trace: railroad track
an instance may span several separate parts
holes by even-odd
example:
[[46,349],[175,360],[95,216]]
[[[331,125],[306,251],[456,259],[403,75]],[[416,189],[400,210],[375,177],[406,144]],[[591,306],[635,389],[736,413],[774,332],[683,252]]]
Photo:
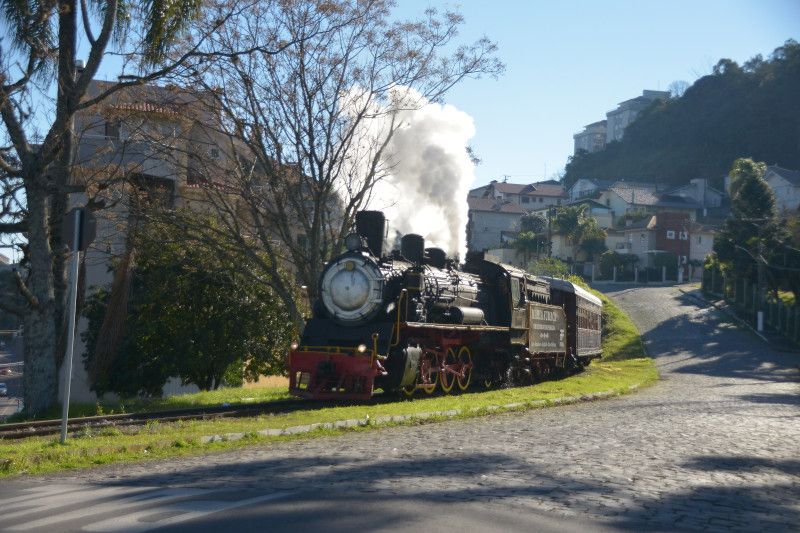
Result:
[[[319,409],[336,405],[347,405],[352,402],[345,403],[329,401],[323,402],[299,399],[291,399],[241,405],[213,406],[142,413],[116,414],[74,418],[69,419],[67,428],[69,433],[90,429],[100,429],[105,427],[146,425],[151,422],[170,422],[190,420],[205,420],[219,418],[230,418],[256,416],[262,414],[281,414],[300,410]],[[15,439],[56,434],[60,433],[61,419],[53,419],[0,425],[0,439]],[[381,402],[381,398],[375,398],[372,403]]]

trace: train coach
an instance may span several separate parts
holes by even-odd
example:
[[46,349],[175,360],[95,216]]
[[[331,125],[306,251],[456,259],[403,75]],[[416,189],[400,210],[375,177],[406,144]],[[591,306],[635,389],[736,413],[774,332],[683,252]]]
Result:
[[512,266],[487,260],[480,254],[469,254],[464,265],[459,265],[438,248],[426,248],[423,237],[411,233],[402,237],[399,250],[383,254],[386,223],[383,213],[376,211],[357,212],[355,231],[345,237],[346,252],[328,262],[319,280],[319,298],[298,342],[292,344],[289,355],[290,394],[302,397],[324,400],[337,399],[362,400],[370,398],[377,389],[409,396],[464,391],[473,386],[521,385],[578,371],[600,356],[602,302],[592,294],[566,280],[533,276]]

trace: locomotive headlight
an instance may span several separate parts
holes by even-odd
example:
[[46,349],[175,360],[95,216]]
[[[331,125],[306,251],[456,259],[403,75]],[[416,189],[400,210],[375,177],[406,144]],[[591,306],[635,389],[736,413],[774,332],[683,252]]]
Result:
[[297,342],[292,342],[290,345],[290,349],[294,351],[298,349],[299,345]]
[[357,352],[362,354],[366,352],[367,348],[368,347],[364,344],[360,344],[357,348]]
[[347,254],[330,263],[321,277],[320,295],[324,305],[331,317],[341,322],[350,324],[361,323],[371,318],[382,305],[383,301],[383,275],[375,262],[365,256]]

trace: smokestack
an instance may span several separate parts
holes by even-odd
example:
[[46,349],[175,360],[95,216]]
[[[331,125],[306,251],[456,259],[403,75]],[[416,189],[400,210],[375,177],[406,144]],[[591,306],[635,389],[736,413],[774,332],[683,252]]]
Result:
[[382,257],[386,221],[384,215],[381,211],[361,211],[356,214],[356,232],[367,239],[368,246],[373,255],[379,258]]
[[407,260],[417,265],[422,265],[424,258],[424,246],[425,240],[421,235],[415,234],[406,234],[401,239],[401,255]]
[[445,267],[446,259],[446,254],[444,250],[440,248],[434,247],[429,248],[425,248],[425,252],[427,252],[427,263],[432,266],[436,268],[442,269]]

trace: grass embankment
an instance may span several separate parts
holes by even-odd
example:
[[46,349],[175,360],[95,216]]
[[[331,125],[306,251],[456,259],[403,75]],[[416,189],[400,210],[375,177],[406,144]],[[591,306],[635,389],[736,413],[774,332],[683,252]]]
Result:
[[[41,473],[113,463],[191,455],[217,450],[237,448],[263,442],[314,437],[346,431],[362,431],[375,426],[370,425],[346,429],[319,429],[303,434],[287,436],[263,436],[257,433],[265,429],[280,429],[308,424],[415,414],[458,410],[456,417],[475,417],[498,411],[495,406],[518,404],[511,409],[526,409],[548,405],[557,398],[582,396],[605,391],[627,393],[632,385],[647,385],[657,380],[658,376],[654,365],[644,354],[638,333],[629,318],[600,294],[606,306],[604,349],[606,355],[602,361],[596,361],[584,372],[566,379],[541,383],[533,386],[395,402],[369,406],[359,405],[310,410],[281,415],[263,416],[250,418],[184,422],[164,424],[153,423],[143,427],[113,428],[83,432],[69,439],[66,445],[60,445],[57,438],[32,438],[14,441],[0,441],[0,477],[24,473]],[[245,389],[231,389],[165,399],[166,403],[148,404],[147,408],[154,410],[170,406],[209,405],[283,397],[285,388],[266,388],[261,390]],[[201,436],[244,433],[244,439],[202,444]],[[435,416],[424,421],[410,419],[402,424],[423,424],[443,418]]]

